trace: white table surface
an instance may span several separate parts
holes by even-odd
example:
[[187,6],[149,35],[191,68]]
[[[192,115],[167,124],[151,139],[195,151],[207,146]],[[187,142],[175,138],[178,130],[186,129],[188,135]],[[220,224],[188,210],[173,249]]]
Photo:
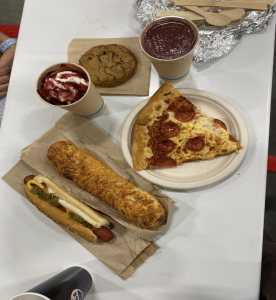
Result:
[[[232,176],[220,183],[203,189],[183,192],[167,190],[162,191],[177,202],[173,209],[173,213],[164,232],[155,241],[162,247],[126,281],[122,280],[54,223],[39,213],[36,208],[1,180],[0,185],[1,214],[0,223],[0,287],[2,299],[8,299],[27,290],[71,265],[82,265],[93,273],[94,285],[86,300],[128,299],[135,300],[145,299],[238,300],[258,299],[260,275],[268,145],[275,23],[274,18],[267,28],[256,34],[248,35],[225,57],[206,63],[193,63],[189,77],[174,87],[201,89],[221,96],[239,110],[247,124],[249,132],[249,149],[245,161]],[[54,109],[42,103],[35,94],[35,82],[40,72],[51,64],[67,60],[67,45],[74,38],[138,37],[144,25],[136,16],[138,10],[135,1],[123,0],[103,1],[83,0],[26,0],[25,4],[11,80],[0,136],[0,178],[19,161],[21,150],[47,132],[65,112],[61,109]],[[147,97],[104,96],[107,107],[104,115],[92,121],[120,146],[120,134],[124,121],[131,110]],[[150,96],[163,84],[152,68]]]

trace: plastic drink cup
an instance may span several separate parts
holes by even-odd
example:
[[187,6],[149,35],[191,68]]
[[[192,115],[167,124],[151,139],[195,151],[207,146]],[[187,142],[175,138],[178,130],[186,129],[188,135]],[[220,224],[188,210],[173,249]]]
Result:
[[87,90],[83,97],[71,104],[63,105],[55,105],[50,103],[44,99],[37,93],[38,97],[45,103],[53,107],[59,107],[75,114],[90,118],[94,118],[99,116],[103,113],[105,109],[105,105],[104,101],[92,82],[88,73],[84,68],[74,63],[65,62],[61,63],[55,64],[49,67],[42,72],[38,78],[36,85],[36,91],[41,88],[41,84],[46,75],[51,72],[58,71],[74,71],[88,75],[87,76],[89,81]]
[[77,266],[75,266],[64,270],[56,275],[38,285],[26,292],[22,294],[16,296],[9,300],[83,300],[88,293],[92,286],[92,278],[89,272],[82,268]]
[[166,16],[154,20],[147,24],[141,33],[139,39],[140,48],[144,54],[148,57],[162,79],[172,83],[180,82],[186,78],[190,70],[194,51],[199,41],[199,32],[195,24],[191,21],[182,17],[174,16]]

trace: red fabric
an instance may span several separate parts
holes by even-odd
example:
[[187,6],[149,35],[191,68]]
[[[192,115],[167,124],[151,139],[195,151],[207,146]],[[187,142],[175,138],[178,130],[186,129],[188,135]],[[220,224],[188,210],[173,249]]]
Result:
[[17,38],[18,36],[20,25],[0,25],[0,31],[1,31],[7,35],[12,38]]
[[268,155],[268,159],[267,170],[270,171],[276,172],[276,156]]

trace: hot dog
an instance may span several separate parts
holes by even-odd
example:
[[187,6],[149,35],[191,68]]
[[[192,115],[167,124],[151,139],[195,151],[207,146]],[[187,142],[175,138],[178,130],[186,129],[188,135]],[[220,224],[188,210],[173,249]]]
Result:
[[113,239],[113,233],[106,227],[110,225],[109,221],[101,216],[92,209],[71,195],[56,184],[46,177],[41,175],[33,176],[35,175],[29,175],[24,178],[25,189],[25,193],[27,197],[37,208],[41,212],[58,224],[66,228],[72,232],[80,236],[89,242],[95,242],[98,238],[104,242],[108,242]]

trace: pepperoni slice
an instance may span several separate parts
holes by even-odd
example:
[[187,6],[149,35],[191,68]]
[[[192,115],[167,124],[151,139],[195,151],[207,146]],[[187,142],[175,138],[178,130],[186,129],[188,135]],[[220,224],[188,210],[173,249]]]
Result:
[[192,138],[188,139],[188,140],[185,145],[186,148],[192,151],[197,152],[202,150],[205,146],[205,141],[203,137],[196,137]]
[[225,123],[218,119],[214,119],[214,121],[213,122],[221,127],[227,131],[227,127]]
[[162,140],[157,143],[156,146],[157,151],[168,153],[172,152],[175,148],[175,146],[173,142],[171,140],[167,139],[166,140]]
[[193,119],[194,119],[195,115],[195,111],[193,110],[188,110],[180,109],[182,110],[178,110],[175,114],[175,117],[178,121],[183,122],[187,122]]
[[171,121],[169,121],[162,124],[162,131],[165,136],[169,138],[172,137],[177,136],[179,134],[180,130],[180,129],[177,124]]
[[230,133],[229,135],[229,140],[233,141],[234,142],[238,142]]
[[176,162],[176,161],[169,157],[162,157],[157,161],[156,166],[159,167],[175,167],[177,165]]
[[176,110],[177,109],[175,104],[173,103],[169,105],[167,109],[168,110],[175,112]]

